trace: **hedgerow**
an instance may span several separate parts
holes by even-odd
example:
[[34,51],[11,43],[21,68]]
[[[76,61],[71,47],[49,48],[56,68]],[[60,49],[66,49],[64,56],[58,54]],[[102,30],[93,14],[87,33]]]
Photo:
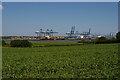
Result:
[[31,47],[32,45],[32,43],[27,40],[14,40],[10,42],[10,46],[13,47]]

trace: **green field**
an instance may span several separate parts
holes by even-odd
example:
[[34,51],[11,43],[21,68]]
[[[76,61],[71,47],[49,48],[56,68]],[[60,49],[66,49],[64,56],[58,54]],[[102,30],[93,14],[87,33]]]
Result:
[[[3,73],[2,71],[3,78],[113,78],[117,77],[118,72],[117,68],[118,55],[117,57],[118,48],[118,44],[84,44],[86,45],[81,45],[63,46],[55,46],[41,47],[23,48],[19,48],[3,47],[2,50],[3,51],[2,58],[3,62],[2,65]],[[36,43],[33,45],[37,45]]]

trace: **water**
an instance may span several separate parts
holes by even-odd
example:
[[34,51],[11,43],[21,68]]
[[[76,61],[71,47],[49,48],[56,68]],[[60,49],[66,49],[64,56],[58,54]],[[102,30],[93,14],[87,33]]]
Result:
[[[81,40],[79,40],[28,40],[31,42],[77,42]],[[11,42],[13,40],[3,40],[6,42]]]

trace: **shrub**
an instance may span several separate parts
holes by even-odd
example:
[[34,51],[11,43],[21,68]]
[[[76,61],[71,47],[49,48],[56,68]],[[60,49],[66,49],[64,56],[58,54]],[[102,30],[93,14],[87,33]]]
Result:
[[108,39],[104,37],[100,37],[102,38],[98,38],[94,40],[93,39],[93,43],[97,44],[101,44],[110,43],[118,43],[120,42],[116,39]]
[[11,47],[31,47],[32,45],[32,43],[27,40],[14,40],[10,42]]
[[117,40],[120,40],[120,32],[116,33],[116,36]]
[[6,43],[3,39],[2,41],[2,46],[5,46],[6,44]]
[[78,43],[82,43],[93,44],[100,44],[113,43],[120,43],[120,40],[114,38],[110,39],[108,39],[105,37],[99,37],[101,38],[97,38],[95,39],[90,41],[86,41],[82,40],[83,41],[78,41]]

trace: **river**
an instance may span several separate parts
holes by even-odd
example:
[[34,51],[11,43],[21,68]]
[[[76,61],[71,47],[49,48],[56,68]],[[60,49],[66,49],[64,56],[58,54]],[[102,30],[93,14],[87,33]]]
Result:
[[[77,42],[81,40],[79,40],[28,40],[31,42]],[[6,42],[11,42],[13,40],[3,40]]]

